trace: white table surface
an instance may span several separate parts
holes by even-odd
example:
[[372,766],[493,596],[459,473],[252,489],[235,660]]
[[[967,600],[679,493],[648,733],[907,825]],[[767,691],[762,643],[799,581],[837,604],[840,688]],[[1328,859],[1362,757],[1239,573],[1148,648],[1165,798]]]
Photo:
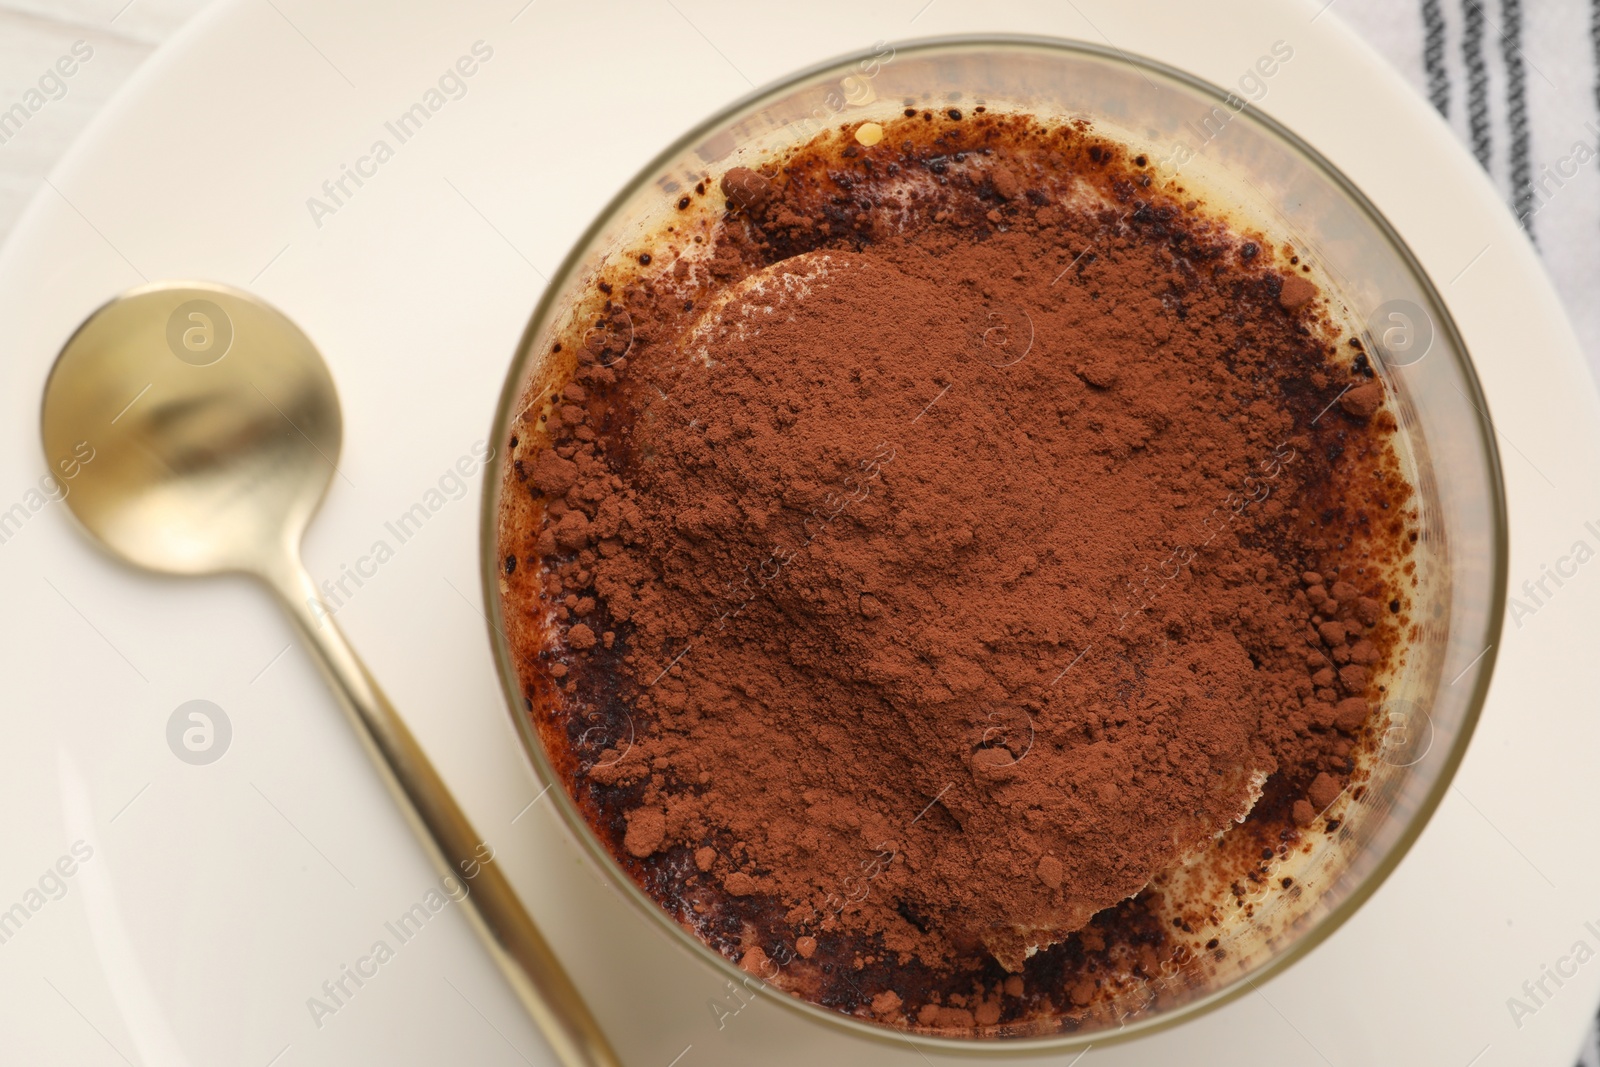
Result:
[[0,0],[0,107],[8,107],[36,84],[38,78],[79,40],[93,49],[93,55],[71,79],[65,79],[66,91],[35,114],[21,133],[0,146],[0,241],[11,230],[27,202],[41,186],[44,178],[75,138],[153,51],[209,0],[90,0]]

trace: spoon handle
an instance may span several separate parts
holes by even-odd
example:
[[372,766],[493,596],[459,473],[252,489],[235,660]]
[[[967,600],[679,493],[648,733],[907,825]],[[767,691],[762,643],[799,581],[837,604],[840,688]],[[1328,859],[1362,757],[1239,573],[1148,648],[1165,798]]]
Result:
[[330,616],[319,608],[322,598],[300,560],[293,555],[265,577],[293,617],[334,692],[354,723],[437,868],[455,876],[468,890],[464,902],[472,924],[564,1067],[620,1067],[620,1063],[582,998],[494,859],[493,849],[477,834],[419,745]]

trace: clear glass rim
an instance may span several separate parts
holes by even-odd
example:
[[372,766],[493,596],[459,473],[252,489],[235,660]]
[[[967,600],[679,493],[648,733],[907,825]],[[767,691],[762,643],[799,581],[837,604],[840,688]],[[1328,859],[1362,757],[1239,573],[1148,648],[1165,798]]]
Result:
[[[1476,730],[1499,651],[1508,576],[1509,526],[1503,473],[1488,406],[1466,345],[1440,291],[1395,228],[1358,187],[1316,149],[1273,118],[1250,106],[1247,117],[1308,161],[1359,209],[1386,241],[1440,316],[1436,325],[1451,343],[1451,357],[1463,374],[1488,475],[1493,523],[1488,623],[1480,637],[1487,650],[1472,668],[1476,672],[1459,729],[1429,790],[1378,865],[1331,910],[1260,966],[1212,993],[1115,1029],[1012,1038],[978,1039],[927,1035],[895,1029],[834,1011],[775,989],[768,998],[810,1019],[865,1039],[938,1052],[999,1058],[1078,1049],[1127,1041],[1185,1022],[1224,1005],[1294,965],[1344,925],[1399,866],[1429,822],[1451,784]],[[490,440],[496,444],[486,469],[480,515],[480,564],[488,635],[508,708],[530,766],[543,786],[560,782],[523,708],[520,679],[499,620],[502,615],[498,545],[500,492],[507,453],[499,445],[508,435],[538,342],[561,298],[611,220],[670,164],[741,116],[829,72],[847,71],[877,53],[869,49],[829,58],[756,89],[701,120],[655,155],[612,197],[581,234],[546,284],[515,351],[496,409]],[[1110,46],[1050,36],[1018,34],[965,34],[890,42],[895,58],[980,49],[1009,49],[1084,55],[1162,77],[1222,104],[1235,95],[1182,69]],[[595,835],[564,788],[550,788],[564,823],[621,893],[675,943],[726,979],[740,983],[752,977],[679,925],[636,885]]]

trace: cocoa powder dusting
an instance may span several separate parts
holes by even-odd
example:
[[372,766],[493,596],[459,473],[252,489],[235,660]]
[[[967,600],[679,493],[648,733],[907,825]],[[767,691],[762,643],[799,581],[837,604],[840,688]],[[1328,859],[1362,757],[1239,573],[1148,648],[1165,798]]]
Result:
[[508,627],[536,725],[578,806],[633,877],[678,920],[750,972],[828,1007],[930,1032],[1022,1034],[1084,1025],[1102,989],[1154,978],[1164,961],[1184,955],[1155,881],[1231,834],[1254,879],[1348,787],[1383,672],[1398,665],[1408,596],[1397,570],[1411,549],[1412,489],[1399,473],[1382,383],[1344,357],[1321,291],[1262,237],[1207,214],[1093,129],[993,114],[901,119],[870,149],[835,134],[720,179],[725,207],[694,243],[685,224],[599,280],[600,292],[563,344],[569,360],[514,441],[502,541]]

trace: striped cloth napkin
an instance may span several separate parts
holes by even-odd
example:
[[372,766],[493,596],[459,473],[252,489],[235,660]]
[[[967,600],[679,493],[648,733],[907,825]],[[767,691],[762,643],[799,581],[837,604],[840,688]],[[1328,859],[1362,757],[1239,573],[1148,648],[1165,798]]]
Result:
[[1600,107],[1600,0],[1447,0],[1332,0],[1330,15],[1338,15],[1390,61],[1442,115],[1488,173],[1542,257],[1570,316],[1593,373],[1600,377],[1600,302],[1593,299],[1600,276]]
[[[1493,180],[1507,206],[1541,254],[1575,328],[1592,373],[1600,375],[1600,227],[1600,0],[1541,0],[1524,6],[1523,0],[1332,0],[1330,8],[1392,63],[1448,122]],[[1578,1051],[1578,1067],[1600,1067],[1600,1023],[1592,1023]]]

